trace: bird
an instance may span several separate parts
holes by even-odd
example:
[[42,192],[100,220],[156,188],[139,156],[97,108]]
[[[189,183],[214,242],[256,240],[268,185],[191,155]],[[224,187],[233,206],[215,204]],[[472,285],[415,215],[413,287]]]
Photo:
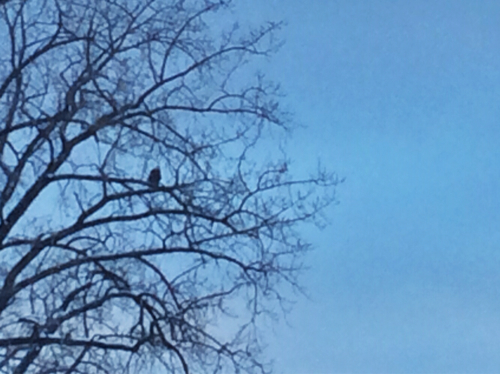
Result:
[[155,167],[157,168],[152,169],[150,173],[148,178],[148,182],[151,186],[156,187],[158,187],[161,179],[161,173],[159,167]]
[[51,334],[55,333],[58,328],[60,323],[56,318],[50,317],[49,317],[46,322],[44,327],[47,334]]

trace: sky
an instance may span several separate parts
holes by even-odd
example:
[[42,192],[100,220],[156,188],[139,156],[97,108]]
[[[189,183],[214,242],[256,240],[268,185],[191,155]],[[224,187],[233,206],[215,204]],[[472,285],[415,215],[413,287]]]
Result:
[[303,234],[316,248],[307,257],[302,282],[310,297],[299,297],[285,323],[265,325],[269,359],[274,359],[277,374],[382,373],[499,373],[500,359],[500,0],[237,0],[237,13],[255,24],[268,20],[284,20],[287,24],[279,36],[286,42],[278,53],[262,65],[268,77],[280,83],[287,96],[282,101],[304,128],[298,128],[287,149],[293,161],[288,170],[301,174],[316,166],[318,160],[346,180],[337,190],[338,203],[326,211],[331,224],[322,231],[304,226]]
[[317,247],[307,258],[308,269],[301,280],[311,297],[299,298],[287,321],[268,329],[268,351],[278,373],[495,373],[500,365],[500,2],[459,0],[418,1],[378,0],[242,0],[238,9],[251,21],[285,20],[287,25],[280,35],[286,44],[266,65],[267,76],[281,83],[287,97],[282,101],[295,112],[295,120],[307,127],[297,130],[287,150],[295,161],[290,168],[300,172],[315,166],[318,159],[346,180],[337,190],[340,204],[327,209],[331,225],[322,231],[304,227],[304,236]]

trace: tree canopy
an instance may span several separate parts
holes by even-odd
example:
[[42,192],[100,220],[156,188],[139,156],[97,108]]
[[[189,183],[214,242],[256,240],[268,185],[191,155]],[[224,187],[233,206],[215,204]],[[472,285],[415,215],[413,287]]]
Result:
[[291,161],[279,149],[279,137],[289,132],[289,115],[279,107],[280,89],[261,74],[252,74],[247,61],[272,54],[279,45],[275,37],[280,23],[267,23],[252,29],[231,22],[231,3],[223,0],[109,0],[82,2],[74,0],[5,0],[0,3],[0,173],[0,373],[160,373],[234,372],[265,373],[271,370],[262,353],[259,322],[284,307],[286,289],[299,287],[297,276],[309,245],[301,239],[297,226],[305,221],[317,222],[318,215],[332,200],[336,178],[320,170],[302,180],[291,176]]

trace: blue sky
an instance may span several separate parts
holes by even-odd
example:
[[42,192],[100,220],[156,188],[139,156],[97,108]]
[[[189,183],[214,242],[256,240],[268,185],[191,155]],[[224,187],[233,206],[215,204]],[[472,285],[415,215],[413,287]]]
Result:
[[270,332],[269,354],[275,359],[277,373],[494,373],[500,365],[500,2],[447,0],[432,1],[334,0],[247,0],[242,7],[245,16],[252,20],[282,19],[289,23],[281,35],[287,42],[266,67],[267,75],[280,82],[287,95],[285,102],[295,113],[296,120],[308,127],[297,131],[289,149],[298,171],[316,165],[317,157],[347,180],[339,189],[340,204],[327,212],[333,224],[323,231],[307,230],[305,236],[316,245],[316,251],[308,256],[309,269],[302,279],[313,300],[300,299],[289,318],[290,328],[283,323]]

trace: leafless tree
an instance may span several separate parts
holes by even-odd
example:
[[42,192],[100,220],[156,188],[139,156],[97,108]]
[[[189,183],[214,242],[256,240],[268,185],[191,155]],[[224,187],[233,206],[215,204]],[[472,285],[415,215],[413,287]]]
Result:
[[[318,213],[333,200],[335,178],[320,171],[301,181],[290,176],[290,160],[265,145],[279,143],[275,138],[288,131],[288,116],[278,107],[279,90],[262,76],[243,69],[252,57],[267,56],[277,48],[274,35],[280,24],[270,23],[255,29],[230,25],[230,1],[216,0],[4,0],[0,1],[0,345],[0,373],[129,373],[268,372],[270,368],[262,353],[258,322],[283,308],[283,292],[298,287],[297,276],[307,244],[300,240],[296,227],[300,222],[317,221]],[[161,169],[161,181],[147,180],[152,167]]]

